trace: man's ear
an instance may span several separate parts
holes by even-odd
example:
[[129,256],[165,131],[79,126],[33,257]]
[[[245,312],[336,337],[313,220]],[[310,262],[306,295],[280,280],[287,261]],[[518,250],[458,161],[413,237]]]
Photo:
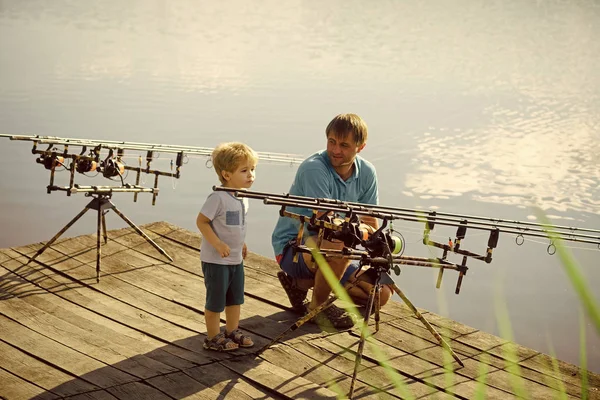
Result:
[[358,153],[363,150],[366,145],[366,143],[364,143],[358,147],[357,153]]

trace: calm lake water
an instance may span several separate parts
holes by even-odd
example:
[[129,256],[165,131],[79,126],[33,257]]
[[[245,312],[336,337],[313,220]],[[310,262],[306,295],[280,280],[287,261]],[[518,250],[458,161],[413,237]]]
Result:
[[[541,207],[556,224],[600,229],[600,7],[597,1],[462,0],[414,2],[386,1],[166,1],[66,1],[0,0],[0,133],[40,135],[163,143],[213,147],[221,141],[242,140],[261,151],[309,154],[325,146],[324,126],[339,112],[357,112],[369,124],[369,142],[362,154],[378,167],[381,204],[518,220],[533,220],[533,206]],[[448,272],[441,290],[435,289],[435,272],[406,266],[396,283],[415,304],[480,329],[499,334],[495,313],[497,299],[507,306],[516,342],[579,365],[580,304],[557,257],[546,254],[547,240],[528,240],[520,247],[511,236],[503,235],[491,264],[473,262],[458,297],[454,292],[455,278]],[[0,139],[0,248],[48,240],[89,202],[83,195],[46,194],[49,173],[35,162],[28,143]],[[195,231],[196,213],[217,180],[203,158],[190,158],[179,180],[162,179],[156,207],[146,195],[133,204],[131,194],[113,196],[114,203],[137,224],[164,220]],[[252,251],[271,257],[270,236],[279,210],[256,201],[250,205],[248,245]],[[294,166],[260,163],[254,190],[287,193],[295,172]],[[572,250],[596,298],[600,302],[600,249],[578,245]],[[422,225],[396,224],[407,239],[406,255],[436,255],[421,244]],[[600,373],[600,336],[585,318],[588,366]],[[85,217],[67,232],[67,236],[95,233],[95,217]],[[478,252],[484,251],[487,236],[469,232],[462,247]],[[442,241],[456,232],[436,227],[434,238]],[[109,229],[125,226],[112,212],[107,219]],[[171,157],[165,154],[155,165],[167,167]],[[109,184],[106,180],[84,181],[80,184]]]

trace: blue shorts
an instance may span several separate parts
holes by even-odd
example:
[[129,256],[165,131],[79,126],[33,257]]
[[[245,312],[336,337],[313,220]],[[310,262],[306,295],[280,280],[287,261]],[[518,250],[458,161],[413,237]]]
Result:
[[[277,257],[279,261],[280,268],[290,277],[302,279],[314,279],[315,275],[308,267],[304,261],[304,258],[300,252],[298,255],[298,263],[293,263],[293,255],[292,246],[286,246],[283,251],[281,257]],[[340,281],[343,286],[355,271],[360,269],[359,263],[350,263]]]
[[206,298],[205,309],[217,313],[222,312],[226,306],[240,305],[244,303],[244,272],[243,263],[236,265],[226,265],[202,262],[202,269],[204,276],[204,280],[206,291]]

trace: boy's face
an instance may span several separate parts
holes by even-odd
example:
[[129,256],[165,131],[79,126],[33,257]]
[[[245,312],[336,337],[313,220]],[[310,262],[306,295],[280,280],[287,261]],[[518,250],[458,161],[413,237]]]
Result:
[[225,187],[239,189],[249,189],[252,185],[254,181],[255,177],[255,170],[256,164],[248,160],[246,160],[239,165],[235,171],[231,172],[223,171],[223,176],[226,182],[224,185]]

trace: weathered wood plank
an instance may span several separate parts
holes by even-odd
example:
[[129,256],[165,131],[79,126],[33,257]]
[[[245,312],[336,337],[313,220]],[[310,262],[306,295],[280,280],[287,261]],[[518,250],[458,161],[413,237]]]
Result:
[[[98,389],[96,385],[86,382],[49,365],[0,340],[0,352],[1,368],[27,382],[34,382],[40,389],[50,390],[58,396],[67,396]],[[0,379],[0,388],[3,388],[2,379]],[[60,386],[66,383],[69,385]]]
[[18,377],[0,367],[0,399],[15,400],[28,400],[34,398],[41,400],[49,400],[58,398],[58,395],[48,392],[42,388]]
[[58,343],[15,322],[0,314],[0,336],[2,340],[21,350],[27,349],[27,352],[36,357],[50,362],[55,366],[75,376],[79,376],[86,381],[102,388],[108,387],[137,380],[134,376],[98,361]]
[[133,400],[137,399],[144,400],[171,400],[171,398],[160,391],[144,382],[133,382],[131,383],[115,386],[105,389],[112,395],[121,400]]
[[139,354],[144,354],[149,357],[178,369],[190,368],[196,365],[181,358],[173,355],[163,350],[164,343],[158,341],[138,331],[129,328],[110,319],[92,312],[82,307],[73,307],[72,304],[60,297],[41,289],[42,293],[31,294],[29,288],[34,286],[0,266],[0,271],[7,272],[1,276],[13,275],[19,282],[20,290],[11,292],[12,296],[18,297],[23,301],[53,316],[105,339],[120,346],[125,347]]
[[[90,290],[79,283],[71,281],[64,277],[53,273],[38,265],[35,270],[29,270],[30,267],[23,264],[22,259],[18,258],[12,261],[4,263],[4,267],[11,271],[26,271],[26,275],[39,274],[32,277],[35,281],[51,292],[72,303],[110,319],[118,322],[132,329],[137,330],[158,340],[165,344],[164,350],[197,364],[210,362],[215,358],[196,352],[201,349],[204,337],[196,332],[177,326],[142,309],[133,307],[114,298],[103,294],[95,290]],[[63,263],[79,265],[77,261],[71,260]]]
[[[177,372],[148,379],[146,382],[150,385],[171,397],[177,399],[204,400],[213,400],[218,397],[218,393],[195,380],[182,372]],[[212,366],[207,366],[204,368],[212,368]]]
[[[191,308],[197,308],[203,303],[205,295],[205,289],[200,278],[177,269],[171,265],[157,264],[152,266],[152,271],[145,269],[147,265],[142,257],[138,257],[131,249],[112,256],[105,257],[103,271],[113,276],[103,275],[100,284],[96,285],[98,289],[124,301],[143,309],[152,309],[156,314],[172,320],[173,315],[166,316],[161,313],[167,306],[163,304],[159,310],[150,300],[148,304],[138,304],[149,293],[158,294],[165,300],[170,298],[178,304],[184,304]],[[254,316],[248,320],[242,320],[240,324],[242,328],[255,333],[260,330],[261,335],[272,339],[285,329],[275,317],[273,321],[271,317],[282,312],[283,309],[248,296],[242,309],[243,316],[246,309],[252,309]],[[205,332],[202,316],[197,315],[180,323],[188,325],[201,325],[191,329],[197,332]],[[77,268],[71,268],[68,274],[76,278],[90,275],[85,270],[86,265],[82,265]],[[121,286],[113,281],[105,282],[111,278],[130,283],[134,288],[124,287],[119,294],[114,292]],[[148,293],[139,294],[135,289],[139,287]],[[52,266],[58,268],[64,263],[60,263]],[[89,271],[94,267],[87,265]],[[198,260],[194,260],[194,264],[198,265]],[[258,344],[267,344],[266,340]],[[55,251],[54,247],[48,251]],[[180,259],[178,263],[183,264]],[[258,342],[262,339],[257,338]]]
[[[307,343],[295,345],[277,345],[272,347],[261,354],[260,357],[279,367],[287,370],[320,386],[328,388],[337,393],[348,393],[350,387],[351,377],[336,369],[336,363],[327,360],[323,361],[317,360],[301,352],[307,346],[311,345]],[[377,385],[377,377],[381,375],[381,371],[376,371],[373,369],[365,368],[355,385],[355,393],[358,399],[381,399],[396,398],[396,397],[370,385]]]
[[[33,263],[25,265],[27,259],[11,249],[0,250],[0,396],[6,396],[3,382],[10,380],[11,393],[26,398],[43,398],[55,396],[84,399],[187,398],[277,399],[345,396],[349,388],[359,338],[357,329],[341,332],[323,332],[313,324],[305,324],[257,357],[251,353],[290,326],[298,317],[288,311],[287,298],[276,276],[279,268],[273,259],[251,253],[246,260],[246,302],[242,308],[241,326],[255,336],[256,348],[221,354],[202,350],[205,328],[202,314],[205,291],[199,258],[200,235],[167,223],[159,222],[140,227],[176,259],[171,264],[131,228],[109,231],[109,243],[102,245],[102,276],[99,284],[95,282],[96,234],[59,240]],[[532,398],[554,398],[562,387],[572,399],[581,397],[580,371],[578,367],[559,361],[559,374],[548,368],[549,357],[424,310],[425,317],[445,335],[466,366],[449,373],[443,367],[445,360],[453,361],[403,303],[391,302],[382,309],[381,329],[373,338],[405,386],[399,389],[376,360],[380,356],[367,344],[359,370],[355,393],[358,398],[404,398],[406,389],[417,399],[473,398],[480,384],[476,379],[484,379],[486,399],[513,399],[507,347],[516,351],[525,389]],[[31,256],[43,243],[16,248]],[[598,374],[589,373],[590,385],[598,387]],[[112,376],[126,371],[129,380]],[[598,391],[591,391],[589,399],[598,399]]]
[[250,380],[264,387],[269,388],[287,397],[298,399],[312,399],[316,398],[329,399],[333,399],[337,398],[337,394],[329,389],[321,387],[313,383],[286,370],[280,368],[264,360],[258,359],[240,358],[235,360],[222,361],[223,365]]
[[262,386],[253,385],[242,376],[233,372],[219,363],[215,363],[207,367],[199,367],[183,371],[184,373],[218,393],[218,399],[236,400],[273,399],[279,399],[283,397],[273,393],[271,390],[260,387]]
[[[359,367],[357,375],[358,380],[377,389],[398,397],[405,398],[407,392],[417,397],[424,396],[439,390],[420,380],[414,378],[408,370],[412,369],[420,371],[431,369],[431,365],[421,360],[414,360],[409,354],[387,349],[380,349],[384,356],[386,364],[395,370],[395,378],[382,367],[376,364],[382,360],[374,357],[367,351]],[[305,343],[294,343],[295,348],[307,356],[313,358],[346,375],[349,383],[355,367],[355,359],[357,347],[348,333],[335,335],[326,338],[311,340]],[[399,379],[401,383],[396,387],[395,379]],[[443,392],[443,397],[447,398],[452,397]],[[370,346],[366,343],[365,350]],[[339,340],[342,336],[347,338]]]
[[117,398],[112,395],[108,392],[104,390],[99,390],[97,391],[89,392],[78,395],[66,397],[65,400],[117,400]]
[[[541,353],[533,357],[519,363],[526,368],[563,381],[569,385],[575,386],[581,389],[581,369],[574,365],[565,362],[561,360],[556,360],[559,370],[558,376],[554,371],[552,357]],[[590,391],[590,395],[595,394],[600,397],[600,374],[590,373],[588,376],[588,383],[591,388],[595,388],[596,390]]]
[[119,345],[110,341],[99,335],[91,333],[44,312],[17,298],[0,301],[0,314],[10,318],[33,331],[67,347],[89,356],[106,364],[111,364],[116,368],[142,379],[174,371],[174,368],[140,354],[128,347]]

